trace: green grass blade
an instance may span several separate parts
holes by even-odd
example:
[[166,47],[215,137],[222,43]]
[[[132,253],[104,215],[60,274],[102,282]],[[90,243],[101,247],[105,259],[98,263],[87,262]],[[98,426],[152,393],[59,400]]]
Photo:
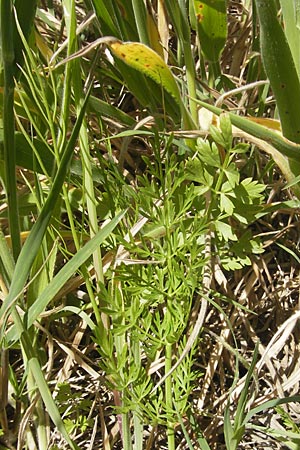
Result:
[[[178,421],[180,424],[184,435],[188,446],[190,450],[193,450],[194,448],[193,444],[190,438],[188,431],[185,426],[182,418],[177,409],[176,404],[175,406],[177,414]],[[198,439],[198,441],[200,445],[201,450],[211,450],[205,438],[199,436]]]
[[249,368],[241,395],[239,399],[238,404],[235,415],[234,424],[234,430],[235,434],[240,432],[239,431],[241,427],[242,429],[244,422],[246,406],[248,399],[250,382],[253,376],[253,375],[257,361],[259,344],[256,344],[253,354],[253,357]]
[[9,248],[3,233],[0,230],[0,273],[6,287],[9,288],[13,276],[14,268],[14,262]]
[[118,224],[124,215],[124,212],[117,215],[86,244],[72,258],[58,273],[52,280],[37,299],[33,305],[28,310],[26,325],[29,328],[38,317],[41,312],[45,309],[48,304],[64,285],[66,282],[92,254],[104,241]]
[[17,296],[19,296],[24,287],[30,270],[34,260],[39,250],[48,225],[57,201],[59,197],[66,175],[68,167],[80,129],[88,100],[88,95],[77,119],[63,156],[53,183],[52,188],[40,214],[29,235],[24,245],[17,261],[10,291],[2,305],[0,311],[0,321],[5,321],[10,308],[13,304]]
[[250,410],[248,414],[246,416],[244,420],[245,424],[250,421],[251,418],[255,415],[265,410],[267,410],[283,404],[293,403],[291,402],[299,403],[300,401],[300,396],[296,394],[296,396],[287,397],[283,398],[278,398],[265,402],[258,406]]
[[300,434],[289,431],[286,431],[269,427],[268,428],[260,426],[254,425],[252,425],[248,428],[252,430],[257,430],[258,432],[262,432],[273,437],[274,438],[278,441],[283,443],[284,445],[292,450],[299,450],[300,446]]
[[300,1],[298,0],[280,0],[282,12],[284,23],[284,31],[292,53],[298,76],[300,76],[300,25],[299,21]]
[[[22,33],[26,40],[28,40],[33,28],[34,19],[36,14],[37,4],[37,0],[14,0],[14,6],[16,13],[18,22],[20,27],[21,27]],[[21,66],[23,62],[23,56],[24,46],[22,42],[22,39],[18,31],[18,27],[14,23],[13,38],[14,45],[15,51],[15,74],[19,74],[19,66]]]
[[[39,315],[44,311],[49,303],[71,277],[86,261],[92,254],[103,242],[113,230],[120,221],[124,215],[124,211],[116,216],[102,229],[82,248],[75,254],[50,282],[40,295],[28,310],[25,317],[25,326],[28,330],[33,325],[34,321],[38,319]],[[9,343],[16,342],[20,337],[20,329],[12,327],[6,336]]]
[[56,405],[53,399],[42,371],[38,360],[34,357],[29,359],[28,364],[29,368],[31,371],[35,380],[37,387],[45,405],[50,416],[53,422],[58,430],[62,435],[70,446],[71,450],[80,450],[72,441],[65,427]]
[[166,7],[176,31],[176,35],[183,53],[184,63],[186,67],[187,89],[189,97],[189,105],[191,117],[189,118],[183,113],[183,120],[185,129],[194,128],[198,121],[198,117],[197,106],[194,100],[196,97],[196,76],[194,58],[192,53],[191,36],[191,32],[188,19],[187,10],[184,2],[177,1],[165,0]]
[[283,136],[296,143],[300,143],[300,125],[299,121],[300,113],[300,84],[292,54],[286,37],[284,31],[279,22],[277,16],[277,10],[274,0],[255,0],[256,8],[260,25],[260,42],[262,59],[266,73],[269,79],[275,97],[280,118]]
[[17,197],[16,166],[15,135],[14,108],[14,80],[15,58],[15,52],[13,40],[13,2],[10,0],[3,0],[1,4],[1,36],[4,80],[3,103],[3,137],[5,168],[5,181],[8,207],[9,227],[12,240],[12,248],[14,257],[16,261],[21,249],[20,232]]
[[[97,201],[95,197],[94,185],[92,175],[92,164],[90,152],[90,146],[87,123],[84,118],[80,131],[79,138],[80,152],[83,170],[83,188],[89,221],[89,230],[91,238],[97,233],[99,229],[96,205],[97,205]],[[80,60],[76,58],[73,62],[72,78],[72,82],[77,113],[79,114],[81,106],[84,100],[83,91],[83,83],[81,77],[81,73]],[[104,280],[100,245],[93,251],[93,263],[97,282],[104,283]],[[65,0],[65,4],[68,9],[68,16],[66,17],[66,21],[74,22],[74,27],[69,26],[70,30],[74,29],[72,33],[75,33],[76,23],[76,12],[74,2]],[[73,215],[68,200],[68,196],[66,192],[65,197],[66,206],[69,213],[69,217]],[[69,39],[76,39],[76,33],[75,36],[71,35],[70,34]],[[76,241],[76,232],[73,234],[75,243]],[[79,245],[76,244],[78,250]],[[70,223],[73,222],[71,218]]]
[[132,127],[135,125],[135,121],[132,117],[116,107],[104,101],[93,96],[90,96],[89,103],[89,107],[95,112],[101,115],[107,116],[114,119],[127,126]]
[[233,446],[234,434],[234,432],[232,424],[230,418],[230,410],[228,405],[227,405],[224,412],[224,437],[227,450],[235,450],[235,446]]
[[227,449],[234,450],[237,448],[244,434],[245,428],[245,411],[248,399],[250,382],[254,371],[257,360],[258,350],[258,343],[254,350],[253,357],[249,368],[247,374],[244,386],[240,397],[238,403],[233,424],[231,423],[230,416],[230,412],[229,405],[225,408],[224,417],[224,433]]
[[119,26],[114,6],[113,6],[112,2],[108,1],[100,0],[91,0],[97,17],[101,24],[101,27],[104,35],[109,35],[121,38],[123,38],[121,30]]
[[145,8],[145,4],[139,0],[132,0],[132,5],[134,13],[137,28],[140,42],[146,45],[150,46],[150,42],[147,30],[147,13]]

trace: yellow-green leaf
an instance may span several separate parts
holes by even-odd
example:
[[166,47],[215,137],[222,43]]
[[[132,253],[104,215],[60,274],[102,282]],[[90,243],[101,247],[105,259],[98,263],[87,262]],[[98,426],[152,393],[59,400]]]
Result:
[[181,102],[179,90],[175,80],[168,66],[156,52],[144,44],[136,42],[126,42],[116,41],[109,44],[109,46],[113,54],[124,62],[129,66],[132,67],[152,79],[166,90],[176,101],[179,105]]

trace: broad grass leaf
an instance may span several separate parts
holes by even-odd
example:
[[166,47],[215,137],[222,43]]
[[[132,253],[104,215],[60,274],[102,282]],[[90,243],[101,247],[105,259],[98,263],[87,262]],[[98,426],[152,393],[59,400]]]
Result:
[[[37,0],[15,0],[14,5],[15,10],[18,21],[25,39],[29,42],[31,33],[32,35],[32,40],[34,40],[33,28],[34,20],[36,14],[37,4]],[[19,33],[15,21],[14,23],[13,36],[15,57],[14,60],[15,69],[15,74],[19,76],[21,72],[20,71],[20,67],[23,63],[23,58],[24,46],[22,42],[22,39]]]
[[13,274],[15,264],[9,247],[4,235],[2,231],[0,231],[0,273],[1,277],[4,282],[7,289],[9,288]]
[[163,58],[164,56],[164,51],[163,46],[162,46],[159,32],[157,24],[153,17],[153,16],[148,9],[147,14],[147,19],[146,17],[147,23],[147,27],[149,38],[151,48],[158,54]]
[[234,431],[231,423],[230,416],[229,406],[226,406],[224,413],[224,436],[227,449],[232,448],[231,446],[234,434]]
[[112,4],[111,2],[106,2],[103,0],[92,0],[92,4],[95,11],[96,16],[101,24],[101,28],[104,35],[121,36],[121,31],[119,27],[115,22],[115,16]]
[[98,114],[110,117],[129,127],[134,127],[135,123],[134,119],[128,114],[127,114],[120,109],[106,102],[91,95],[89,99],[89,108]]
[[[51,147],[44,142],[37,138],[33,138],[31,144],[21,132],[15,132],[16,158],[16,164],[21,167],[40,173],[47,174],[51,174],[53,167],[54,161],[54,157],[52,152]],[[4,161],[4,156],[3,141],[0,135],[0,161]]]
[[136,42],[124,42],[119,41],[110,43],[110,48],[114,56],[120,59],[129,66],[137,70],[143,74],[149,77],[164,88],[176,101],[179,105],[181,102],[179,90],[175,80],[169,68],[160,56],[155,51],[143,44]]
[[217,62],[225,45],[227,36],[227,25],[226,4],[226,0],[203,0],[205,1],[194,0],[194,12],[196,16],[196,27],[200,40],[201,50],[206,60],[213,62]]
[[294,62],[296,66],[298,77],[300,76],[300,60],[299,56],[300,34],[300,26],[299,20],[300,8],[300,4],[299,0],[280,0],[284,24],[285,35],[287,39],[293,56]]
[[275,1],[270,0],[266,1],[255,0],[256,10],[260,26],[260,49],[263,65],[268,78],[275,98],[282,129],[282,133],[284,137],[296,143],[300,144],[300,128],[299,124],[300,108],[299,101],[295,100],[300,98],[300,84],[297,71],[289,44],[286,37],[285,31],[278,19],[278,9]]

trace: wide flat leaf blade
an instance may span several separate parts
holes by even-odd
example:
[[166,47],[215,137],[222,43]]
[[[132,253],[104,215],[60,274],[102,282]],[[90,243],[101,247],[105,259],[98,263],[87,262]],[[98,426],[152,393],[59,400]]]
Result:
[[125,42],[117,41],[110,44],[110,48],[113,54],[129,66],[135,69],[154,80],[158,84],[162,86],[177,102],[179,105],[181,101],[179,90],[175,80],[169,68],[161,57],[153,50],[145,45],[138,42]]
[[213,62],[217,62],[225,45],[227,36],[227,24],[226,5],[226,1],[222,0],[202,0],[204,1],[194,0],[194,11],[196,18],[196,22],[193,17],[193,21],[196,25],[196,29],[198,33],[200,42],[201,50],[206,60]]

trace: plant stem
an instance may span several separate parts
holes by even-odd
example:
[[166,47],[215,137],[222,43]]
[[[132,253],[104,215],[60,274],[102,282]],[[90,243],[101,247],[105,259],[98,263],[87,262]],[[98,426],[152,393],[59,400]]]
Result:
[[130,431],[129,414],[127,413],[123,413],[122,416],[122,426],[123,438],[123,442],[124,450],[132,450],[132,445]]
[[189,105],[192,118],[194,123],[198,125],[198,110],[196,102],[193,99],[197,98],[196,89],[196,85],[195,81],[196,77],[194,61],[191,49],[191,43],[189,42],[184,44],[184,53],[186,69],[187,86],[188,90],[189,100]]
[[[168,416],[173,409],[172,392],[172,376],[169,376],[165,381],[165,393],[166,405]],[[168,419],[167,432],[168,446],[168,450],[175,450],[175,439],[174,426],[174,422]],[[165,373],[169,373],[172,367],[172,344],[167,343],[166,347],[165,366]]]
[[[143,422],[141,418],[142,416],[139,405],[137,408],[133,413],[134,438],[134,450],[142,450],[143,448]],[[135,364],[136,367],[140,367],[141,363],[141,359],[140,342],[139,340],[135,340],[132,344],[133,352],[133,356]]]
[[[96,206],[97,202],[95,196],[89,149],[89,144],[86,119],[83,119],[82,125],[79,134],[79,140],[82,160],[83,174],[83,190],[85,194],[89,223],[90,236],[92,239],[99,230],[98,223]],[[83,101],[83,89],[80,71],[80,62],[78,58],[77,60],[72,61],[72,78],[75,100],[76,107],[79,114]],[[74,50],[77,51],[76,34],[76,12],[74,3],[66,0],[65,7],[68,11],[68,21],[69,39],[74,42]],[[97,289],[99,292],[99,283],[103,285],[104,279],[100,246],[93,254],[93,261],[97,283]],[[91,302],[99,325],[100,313],[99,308],[96,302],[92,289],[88,289],[91,296]],[[102,319],[106,329],[109,325],[107,316],[103,315]],[[83,268],[87,284],[91,288],[86,268]],[[68,201],[67,193],[66,192],[65,197],[66,205]],[[70,211],[69,217],[71,221],[72,212]],[[76,236],[76,231],[74,227],[74,236]]]
[[[175,444],[174,423],[171,418],[173,409],[172,388],[173,382],[173,378],[171,374],[165,381],[165,399],[167,415],[167,430],[168,450],[175,450]],[[171,225],[171,220],[172,214],[170,210],[170,203],[167,198],[164,204],[165,212],[166,240],[167,242],[167,260],[168,270],[169,274],[173,274],[173,269],[172,264],[174,249],[172,244],[171,231],[170,233]],[[173,344],[167,341],[165,348],[165,374],[170,373],[172,366],[172,362]],[[171,311],[170,302],[173,297],[172,289],[174,289],[171,282],[168,290],[167,309],[166,314],[169,315],[167,323],[172,323],[173,319]],[[168,192],[168,180],[164,187]]]

